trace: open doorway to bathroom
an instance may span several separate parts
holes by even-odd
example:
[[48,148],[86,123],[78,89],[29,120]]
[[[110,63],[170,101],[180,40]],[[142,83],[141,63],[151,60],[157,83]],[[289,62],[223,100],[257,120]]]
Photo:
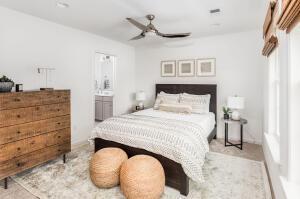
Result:
[[100,122],[104,120],[113,116],[114,108],[114,91],[116,60],[116,56],[100,53],[96,53],[95,58],[95,78],[94,82],[95,104],[95,125]]

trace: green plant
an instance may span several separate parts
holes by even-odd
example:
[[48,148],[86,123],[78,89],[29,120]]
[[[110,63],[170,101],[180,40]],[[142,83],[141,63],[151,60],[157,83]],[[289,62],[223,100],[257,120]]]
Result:
[[230,108],[226,107],[223,107],[223,113],[227,115],[229,115],[232,111],[231,112]]
[[0,79],[0,82],[10,82],[14,84],[14,82],[10,79],[7,77],[3,75]]

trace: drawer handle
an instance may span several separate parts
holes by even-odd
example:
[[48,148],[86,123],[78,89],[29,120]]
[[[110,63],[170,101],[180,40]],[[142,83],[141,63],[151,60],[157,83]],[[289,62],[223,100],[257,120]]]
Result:
[[58,149],[58,152],[61,152],[61,149]]
[[32,141],[31,143],[32,145],[35,144],[35,141]]
[[17,163],[17,167],[20,167],[21,165],[21,163]]
[[36,110],[39,110],[41,108],[37,107],[36,106]]
[[56,124],[61,125],[61,123],[59,122]]
[[60,109],[57,109],[57,111],[60,111]]
[[18,118],[20,118],[22,116],[18,114],[17,117]]
[[17,130],[17,134],[20,134],[22,132],[18,131]]
[[22,101],[18,98],[15,98],[14,101],[17,102]]
[[16,149],[19,151],[22,149],[19,147]]
[[61,136],[58,136],[58,138],[61,138]]

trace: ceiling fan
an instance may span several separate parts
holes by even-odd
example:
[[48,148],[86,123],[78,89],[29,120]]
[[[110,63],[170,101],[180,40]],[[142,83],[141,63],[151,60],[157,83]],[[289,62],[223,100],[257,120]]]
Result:
[[126,18],[129,22],[141,30],[142,30],[141,34],[137,35],[139,36],[134,37],[131,39],[129,40],[136,40],[144,38],[147,35],[155,35],[167,38],[179,38],[186,37],[191,35],[191,33],[184,33],[166,34],[162,33],[158,31],[152,23],[153,19],[154,21],[155,16],[151,14],[147,15],[146,14],[146,18],[151,22],[147,25],[144,25],[135,20],[131,18]]

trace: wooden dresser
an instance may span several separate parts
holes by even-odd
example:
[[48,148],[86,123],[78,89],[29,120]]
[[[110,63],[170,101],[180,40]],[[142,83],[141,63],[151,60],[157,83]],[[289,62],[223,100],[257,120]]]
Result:
[[7,188],[7,177],[38,165],[63,155],[64,161],[65,163],[65,154],[71,151],[70,109],[70,90],[54,90],[52,91],[30,91],[22,92],[0,93],[0,180],[5,179],[5,188]]

